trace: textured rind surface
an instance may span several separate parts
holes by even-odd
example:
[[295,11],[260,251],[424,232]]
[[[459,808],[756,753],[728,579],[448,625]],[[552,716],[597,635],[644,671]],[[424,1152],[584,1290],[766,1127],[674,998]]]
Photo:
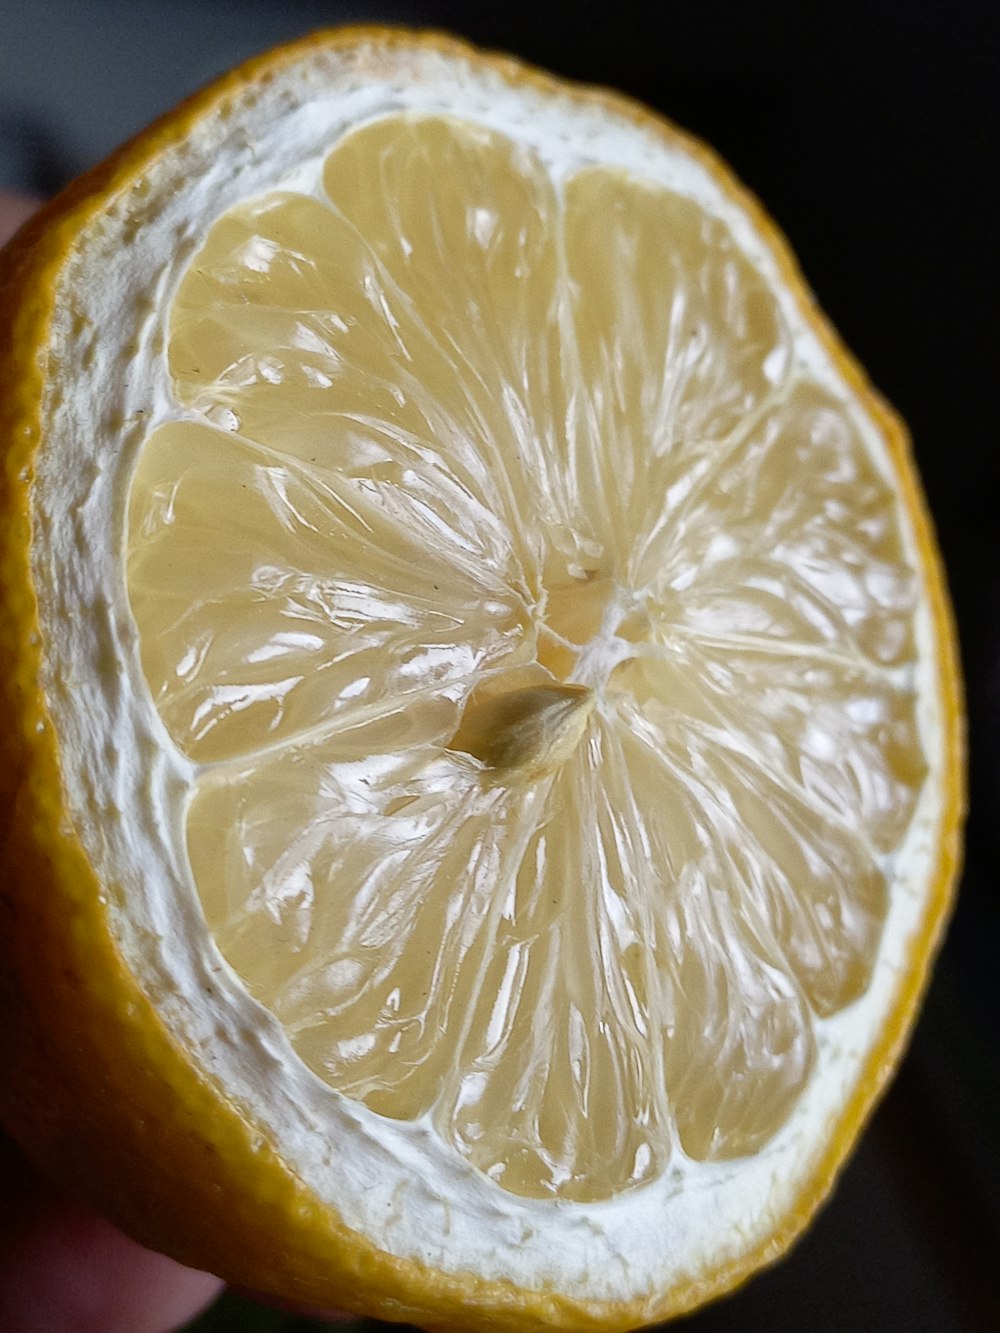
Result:
[[[523,1291],[468,1275],[447,1275],[382,1253],[317,1200],[187,1052],[170,1037],[119,956],[110,931],[105,898],[65,813],[59,754],[40,683],[41,652],[30,566],[32,469],[42,427],[42,399],[63,369],[44,360],[60,269],[78,234],[198,121],[236,106],[244,89],[322,48],[350,50],[364,43],[404,48],[426,43],[467,60],[484,59],[448,37],[351,28],[315,36],[251,62],[186,103],[71,188],[24,229],[0,259],[0,694],[6,725],[0,737],[0,1059],[0,1111],[11,1131],[46,1170],[75,1187],[138,1239],[193,1266],[209,1268],[231,1281],[309,1305],[356,1309],[433,1328],[631,1328],[681,1313],[731,1289],[786,1250],[821,1203],[903,1050],[944,922],[959,858],[964,743],[954,635],[940,566],[902,423],[880,400],[819,315],[784,243],[768,219],[708,150],[621,97],[587,90],[570,92],[685,147],[742,204],[781,259],[783,277],[840,371],[881,427],[894,462],[899,489],[918,539],[936,628],[947,749],[945,814],[932,898],[897,1006],[809,1186],[765,1246],[703,1279],[630,1303],[584,1303],[568,1293]],[[485,57],[504,80],[567,93],[567,87],[506,59]]]

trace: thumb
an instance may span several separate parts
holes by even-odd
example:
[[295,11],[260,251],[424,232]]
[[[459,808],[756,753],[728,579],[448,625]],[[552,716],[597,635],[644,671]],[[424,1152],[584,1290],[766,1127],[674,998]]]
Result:
[[0,245],[1,247],[40,205],[41,200],[19,193],[0,191]]

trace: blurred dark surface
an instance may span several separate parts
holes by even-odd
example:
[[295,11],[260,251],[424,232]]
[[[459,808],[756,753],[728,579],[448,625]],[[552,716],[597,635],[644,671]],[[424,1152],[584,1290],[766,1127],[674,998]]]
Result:
[[[991,198],[1000,159],[1000,4],[995,0],[818,5],[692,0],[648,4],[470,4],[447,0],[394,4],[242,0],[0,0],[0,187],[51,192],[192,89],[254,51],[323,24],[368,18],[444,27],[571,77],[623,89],[710,141],[761,199],[787,235],[820,302],[882,392],[907,418],[946,563],[959,624],[968,693],[972,793],[964,883],[909,1057],[825,1211],[789,1259],[726,1301],[683,1322],[693,1333],[842,1333],[977,1333],[1000,1329],[1000,1008],[998,1004],[1000,825],[1000,561],[998,557],[1000,350],[996,209]],[[192,1327],[229,1333],[304,1330],[317,1324],[253,1307],[233,1295]]]

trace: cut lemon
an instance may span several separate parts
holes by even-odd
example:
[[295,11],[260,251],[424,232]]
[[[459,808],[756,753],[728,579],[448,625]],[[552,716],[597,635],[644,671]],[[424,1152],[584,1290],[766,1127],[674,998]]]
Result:
[[902,429],[821,320],[777,232],[707,149],[623,99],[574,88],[439,37],[355,30],[318,36],[255,61],[168,117],[57,201],[6,254],[3,273],[3,779],[8,824],[2,886],[4,1116],[32,1152],[142,1240],[239,1283],[312,1305],[336,1304],[439,1327],[622,1329],[670,1316],[728,1289],[785,1249],[822,1199],[905,1041],[950,897],[962,804],[959,685],[942,575]]

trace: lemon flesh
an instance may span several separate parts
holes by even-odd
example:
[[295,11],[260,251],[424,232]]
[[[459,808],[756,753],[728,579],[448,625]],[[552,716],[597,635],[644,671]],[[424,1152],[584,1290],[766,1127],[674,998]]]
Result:
[[171,310],[167,361],[180,412],[145,439],[129,490],[127,579],[145,676],[164,726],[195,772],[186,818],[187,851],[209,930],[246,989],[278,1019],[300,1059],[327,1085],[391,1120],[425,1121],[452,1150],[513,1195],[597,1202],[663,1176],[673,1159],[720,1160],[756,1152],[785,1124],[814,1069],[816,1026],[866,992],[888,908],[886,866],[906,834],[927,770],[915,710],[915,576],[905,557],[894,490],[873,459],[851,407],[796,358],[778,299],[724,223],[691,200],[611,166],[588,166],[557,181],[540,154],[493,129],[441,115],[387,115],[345,136],[326,157],[321,190],[269,192],[215,220],[182,279]]

